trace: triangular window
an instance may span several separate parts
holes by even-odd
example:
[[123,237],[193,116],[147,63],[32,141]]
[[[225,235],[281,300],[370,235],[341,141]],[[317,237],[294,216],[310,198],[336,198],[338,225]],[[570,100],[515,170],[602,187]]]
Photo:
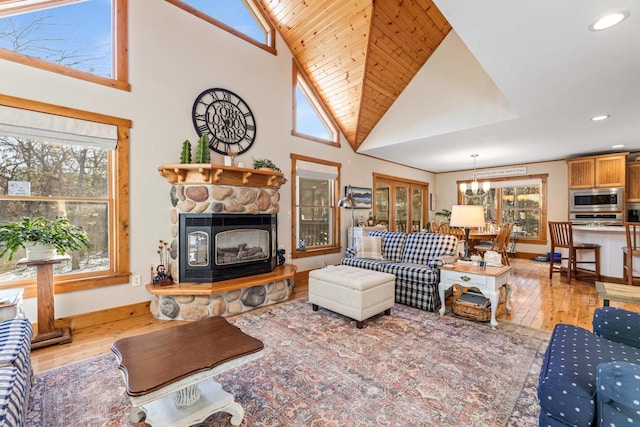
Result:
[[319,100],[315,93],[304,77],[300,69],[294,64],[294,68],[295,80],[293,110],[293,126],[292,135],[301,137],[333,145],[339,145],[338,140],[338,131],[327,110]]
[[170,3],[247,41],[275,54],[274,34],[275,30],[262,11],[252,0],[165,0]]

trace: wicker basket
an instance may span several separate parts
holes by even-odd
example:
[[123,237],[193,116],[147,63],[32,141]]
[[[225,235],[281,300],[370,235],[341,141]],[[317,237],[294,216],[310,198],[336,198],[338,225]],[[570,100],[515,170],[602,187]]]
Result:
[[[452,306],[452,310],[455,315],[476,321],[483,322],[488,322],[491,318],[491,308],[483,308],[475,304],[471,304],[464,301],[459,301],[459,296],[454,299]],[[505,304],[506,300],[506,288],[504,285],[500,290],[498,307],[496,309],[496,317],[504,314],[506,310]],[[465,289],[466,292],[473,289]]]

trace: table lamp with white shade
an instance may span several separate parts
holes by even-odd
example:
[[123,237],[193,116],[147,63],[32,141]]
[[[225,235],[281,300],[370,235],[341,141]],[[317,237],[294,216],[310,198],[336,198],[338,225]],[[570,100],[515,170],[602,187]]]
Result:
[[469,237],[470,227],[480,227],[485,225],[485,218],[484,207],[481,205],[453,205],[452,207],[450,219],[450,226],[459,227],[464,228],[465,234],[465,251],[463,260],[469,260]]

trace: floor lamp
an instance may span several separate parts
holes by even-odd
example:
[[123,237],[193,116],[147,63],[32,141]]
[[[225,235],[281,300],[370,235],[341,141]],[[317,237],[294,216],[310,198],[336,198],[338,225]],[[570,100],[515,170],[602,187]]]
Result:
[[355,238],[353,229],[354,223],[354,214],[353,209],[355,208],[356,204],[355,198],[353,197],[353,193],[351,185],[349,185],[346,192],[345,196],[340,199],[337,205],[340,207],[351,208],[351,222],[352,236],[351,247],[354,247],[354,238]]
[[469,255],[469,237],[470,227],[480,227],[485,225],[485,220],[484,207],[481,205],[453,205],[452,207],[450,221],[450,226],[459,227],[463,227],[465,232],[465,252],[462,260],[470,260]]

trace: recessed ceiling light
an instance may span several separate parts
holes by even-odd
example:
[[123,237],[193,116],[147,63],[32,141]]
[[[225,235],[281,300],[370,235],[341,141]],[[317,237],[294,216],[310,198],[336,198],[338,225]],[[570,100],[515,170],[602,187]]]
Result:
[[593,121],[600,121],[608,119],[611,116],[609,115],[598,115],[600,116],[595,116],[590,119]]
[[619,12],[607,15],[600,18],[588,28],[593,31],[597,31],[607,29],[613,27],[621,22],[629,16],[630,12],[626,11]]
[[613,145],[612,148],[615,149],[623,148],[624,146],[624,144],[616,144],[618,145]]

